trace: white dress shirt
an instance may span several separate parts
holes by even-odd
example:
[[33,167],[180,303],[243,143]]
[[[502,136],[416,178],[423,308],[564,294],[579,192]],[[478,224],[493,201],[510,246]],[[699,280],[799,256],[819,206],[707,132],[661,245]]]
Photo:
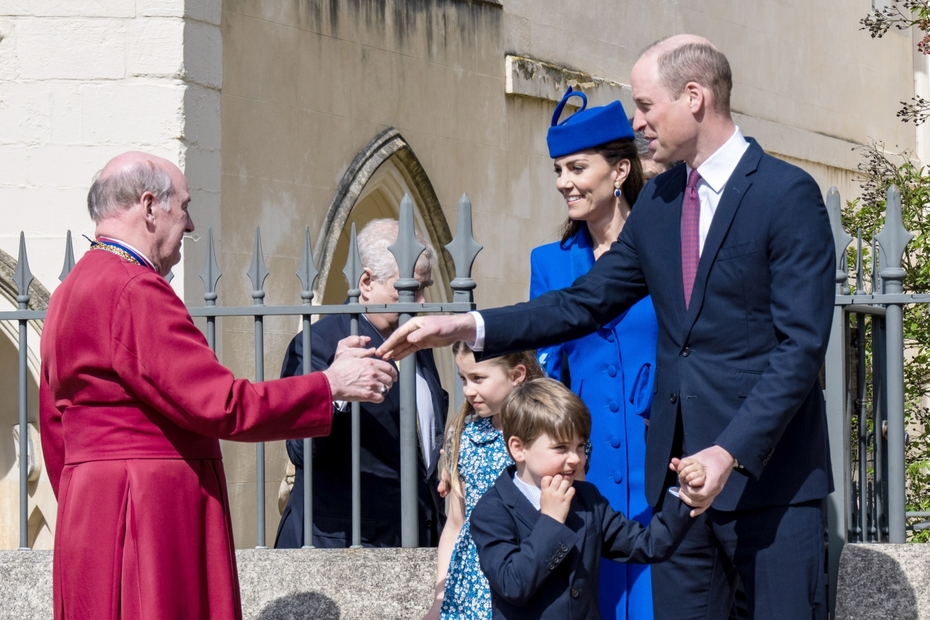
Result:
[[419,427],[419,434],[424,461],[427,471],[430,469],[433,457],[435,432],[435,421],[432,394],[427,381],[419,364],[416,368],[416,398]]
[[541,506],[541,489],[535,486],[526,483],[516,476],[515,472],[513,479],[513,481],[518,490],[527,498],[536,510],[540,510]]
[[[699,253],[703,252],[706,237],[727,182],[747,149],[749,144],[742,135],[737,126],[735,131],[728,141],[703,162],[697,169],[701,178],[697,188],[700,204],[699,237]],[[692,168],[686,164],[686,178],[690,175]]]

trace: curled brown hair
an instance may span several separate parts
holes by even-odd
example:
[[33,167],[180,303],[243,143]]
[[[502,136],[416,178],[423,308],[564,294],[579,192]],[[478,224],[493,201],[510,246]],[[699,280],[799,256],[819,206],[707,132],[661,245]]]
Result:
[[[450,474],[451,488],[460,496],[464,496],[459,474],[459,458],[462,433],[466,424],[475,413],[474,409],[466,400],[453,417],[448,420],[445,431],[444,454],[439,464],[439,471],[446,467]],[[495,364],[509,374],[521,364],[526,370],[525,382],[540,378],[545,376],[536,358],[536,351],[531,350],[514,353],[486,360]],[[459,341],[452,345],[452,351],[455,356],[462,355],[474,355],[464,342]]]
[[[626,158],[630,163],[630,171],[621,188],[622,195],[628,204],[632,207],[645,183],[642,166],[640,161],[636,142],[632,139],[622,139],[594,147],[592,150],[603,157],[611,168]],[[586,225],[583,221],[573,220],[569,217],[561,228],[561,242],[565,243],[579,231],[582,226]]]

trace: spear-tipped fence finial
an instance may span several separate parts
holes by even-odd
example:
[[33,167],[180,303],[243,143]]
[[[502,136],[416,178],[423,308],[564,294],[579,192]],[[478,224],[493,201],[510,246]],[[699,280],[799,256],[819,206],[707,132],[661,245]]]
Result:
[[207,244],[205,256],[204,265],[199,275],[204,284],[205,288],[204,299],[207,306],[214,306],[218,296],[216,292],[216,285],[222,275],[216,259],[214,241],[211,226],[208,230]]
[[420,285],[414,276],[416,263],[420,255],[426,248],[416,237],[413,214],[413,200],[406,193],[400,204],[400,214],[397,239],[388,248],[394,256],[397,263],[399,276],[394,285],[398,292],[400,301],[414,301],[416,292]]
[[68,229],[66,236],[66,244],[64,261],[62,270],[59,276],[59,281],[63,281],[75,266],[71,231]]
[[256,227],[252,262],[248,274],[253,286],[252,296],[253,300],[253,305],[263,305],[263,299],[265,295],[263,288],[263,284],[269,273],[266,267],[263,257],[261,241],[260,228]]
[[309,305],[313,297],[313,287],[318,275],[318,271],[312,259],[312,251],[310,237],[309,226],[305,226],[305,238],[301,262],[297,273],[302,285],[301,297],[303,305]]
[[16,284],[18,293],[17,300],[20,309],[27,309],[30,297],[28,290],[34,278],[29,266],[26,249],[24,233],[21,231],[20,237],[19,252],[16,268],[14,274],[14,283]]
[[343,272],[346,278],[348,286],[348,291],[347,295],[351,303],[357,303],[360,295],[359,281],[361,277],[363,270],[358,250],[356,229],[355,222],[351,226],[347,259]]
[[[883,255],[881,278],[887,283],[894,280],[900,286],[906,274],[901,265],[906,246],[913,239],[913,235],[904,227],[903,222],[900,190],[895,185],[891,185],[887,192],[885,221],[882,230],[874,236],[880,245]],[[892,292],[900,292],[900,289]]]
[[476,282],[470,277],[474,261],[477,255],[483,248],[473,237],[472,206],[467,194],[463,193],[459,200],[455,235],[452,241],[445,246],[454,260],[456,278],[449,284],[453,291],[453,302],[472,302]]
[[826,205],[835,245],[836,285],[841,288],[846,284],[848,277],[848,265],[846,251],[852,238],[843,227],[840,194],[834,185],[828,192],[826,198]]

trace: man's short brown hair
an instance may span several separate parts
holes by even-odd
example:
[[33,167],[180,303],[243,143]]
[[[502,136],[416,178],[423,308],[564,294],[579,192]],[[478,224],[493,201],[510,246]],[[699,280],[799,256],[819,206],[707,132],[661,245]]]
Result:
[[[659,75],[667,91],[673,99],[677,99],[682,93],[686,85],[690,82],[698,83],[712,92],[713,108],[719,113],[730,114],[730,95],[732,88],[732,73],[727,57],[711,44],[695,42],[680,45],[664,51],[657,50],[657,64]],[[668,39],[664,39],[647,48],[644,54],[661,46]]]
[[525,445],[529,445],[544,433],[557,441],[569,441],[576,435],[585,441],[590,437],[591,422],[590,413],[580,398],[559,382],[549,378],[540,378],[525,382],[513,388],[503,402],[501,410],[501,422],[505,443],[509,443],[511,437],[518,437]]

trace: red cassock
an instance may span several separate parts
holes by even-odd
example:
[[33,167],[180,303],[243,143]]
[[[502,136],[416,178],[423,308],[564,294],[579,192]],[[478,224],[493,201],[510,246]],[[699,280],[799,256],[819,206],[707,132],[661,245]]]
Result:
[[329,383],[321,373],[261,383],[238,379],[218,361],[173,289],[158,273],[102,250],[88,251],[51,297],[41,341],[42,369],[40,393],[41,436],[48,473],[59,501],[54,553],[54,599],[56,620],[157,619],[241,619],[241,607],[225,478],[218,439],[265,441],[324,435],[330,431],[332,404]]

